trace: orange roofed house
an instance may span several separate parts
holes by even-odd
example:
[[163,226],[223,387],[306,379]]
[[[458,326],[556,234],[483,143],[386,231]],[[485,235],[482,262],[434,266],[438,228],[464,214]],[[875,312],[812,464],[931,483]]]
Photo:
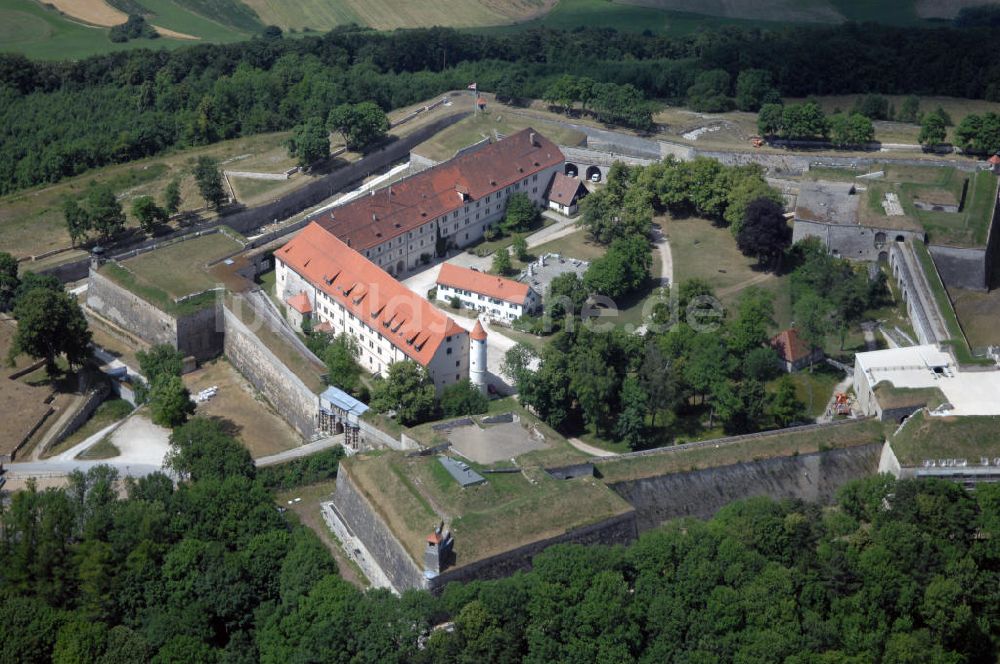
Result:
[[494,319],[510,321],[537,310],[540,305],[540,296],[527,284],[448,263],[444,263],[441,268],[436,284],[437,290],[436,298],[441,301],[449,301],[457,297],[462,307],[485,313]]
[[314,221],[275,253],[277,293],[299,317],[308,311],[315,326],[328,328],[332,334],[346,333],[357,342],[360,352],[358,360],[362,367],[374,374],[384,373],[390,363],[410,359],[426,368],[438,390],[469,377],[469,334],[451,319]]
[[449,248],[461,248],[482,239],[486,228],[496,225],[503,217],[509,195],[524,192],[538,207],[544,207],[552,177],[563,169],[564,156],[554,143],[530,128],[425,170],[389,186],[317,215],[311,220],[390,274],[398,278]]
[[823,360],[824,354],[821,348],[809,346],[794,327],[781,332],[770,340],[770,344],[778,356],[782,367],[787,373],[792,373],[812,364]]

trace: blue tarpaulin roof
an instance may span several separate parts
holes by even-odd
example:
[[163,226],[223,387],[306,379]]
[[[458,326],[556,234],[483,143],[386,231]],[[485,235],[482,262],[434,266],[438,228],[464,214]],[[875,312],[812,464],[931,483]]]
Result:
[[338,388],[331,386],[326,389],[320,396],[321,400],[321,405],[325,405],[324,402],[328,402],[333,406],[339,410],[343,410],[352,415],[359,416],[368,410],[368,406]]

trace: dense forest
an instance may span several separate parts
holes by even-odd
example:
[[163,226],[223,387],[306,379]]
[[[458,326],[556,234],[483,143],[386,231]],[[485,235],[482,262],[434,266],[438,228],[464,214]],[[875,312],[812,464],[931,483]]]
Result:
[[201,144],[237,136],[290,128],[311,118],[325,118],[336,104],[373,101],[387,111],[473,82],[506,98],[540,98],[564,74],[588,77],[598,83],[633,87],[648,99],[684,99],[701,75],[731,87],[745,70],[769,71],[773,88],[785,96],[871,92],[1000,99],[1000,66],[988,45],[996,42],[997,31],[987,27],[921,29],[849,24],[841,26],[771,30],[724,28],[678,37],[620,33],[598,28],[570,31],[534,30],[506,35],[485,35],[445,29],[403,30],[385,34],[349,26],[321,36],[285,39],[273,31],[247,42],[223,45],[197,45],[175,51],[126,51],[73,62],[38,63],[16,55],[0,55],[0,193],[56,180],[94,167],[156,154],[170,147]]
[[116,491],[116,472],[104,466],[73,477],[68,488],[17,492],[0,515],[0,662],[266,662],[275,664],[317,662],[767,662],[816,663],[995,662],[1000,631],[1000,486],[982,485],[973,496],[951,483],[875,477],[845,486],[835,507],[756,499],[730,505],[709,522],[681,521],[651,531],[629,546],[557,546],[536,557],[533,570],[505,580],[448,585],[441,598],[413,590],[398,598],[385,591],[359,591],[339,577],[331,557],[315,535],[277,507],[267,487],[316,478],[319,468],[259,476],[246,450],[211,421],[196,419],[175,430],[168,464],[183,479],[176,485],[162,473],[125,482],[126,497]]

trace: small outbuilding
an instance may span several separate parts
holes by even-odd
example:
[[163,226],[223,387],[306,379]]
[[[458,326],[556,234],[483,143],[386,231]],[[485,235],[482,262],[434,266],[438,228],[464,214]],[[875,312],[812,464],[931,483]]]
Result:
[[551,184],[548,196],[549,207],[567,216],[572,216],[577,213],[579,200],[586,196],[588,192],[586,188],[578,178],[561,173],[556,173]]
[[781,332],[770,340],[770,346],[775,350],[784,371],[791,373],[824,359],[824,353],[820,347],[810,347],[794,327]]
[[290,297],[285,300],[287,307],[287,318],[290,324],[296,329],[301,329],[304,321],[311,320],[313,308],[310,300],[307,294],[303,290],[297,294]]
[[994,173],[1000,173],[1000,155],[995,154],[987,159],[987,164],[989,165],[989,169]]

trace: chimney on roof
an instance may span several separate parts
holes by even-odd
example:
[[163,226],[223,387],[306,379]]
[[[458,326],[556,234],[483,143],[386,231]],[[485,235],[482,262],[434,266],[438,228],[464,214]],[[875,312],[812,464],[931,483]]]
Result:
[[530,142],[532,146],[538,146],[538,144],[536,141],[536,136],[535,132],[530,132],[529,136]]

